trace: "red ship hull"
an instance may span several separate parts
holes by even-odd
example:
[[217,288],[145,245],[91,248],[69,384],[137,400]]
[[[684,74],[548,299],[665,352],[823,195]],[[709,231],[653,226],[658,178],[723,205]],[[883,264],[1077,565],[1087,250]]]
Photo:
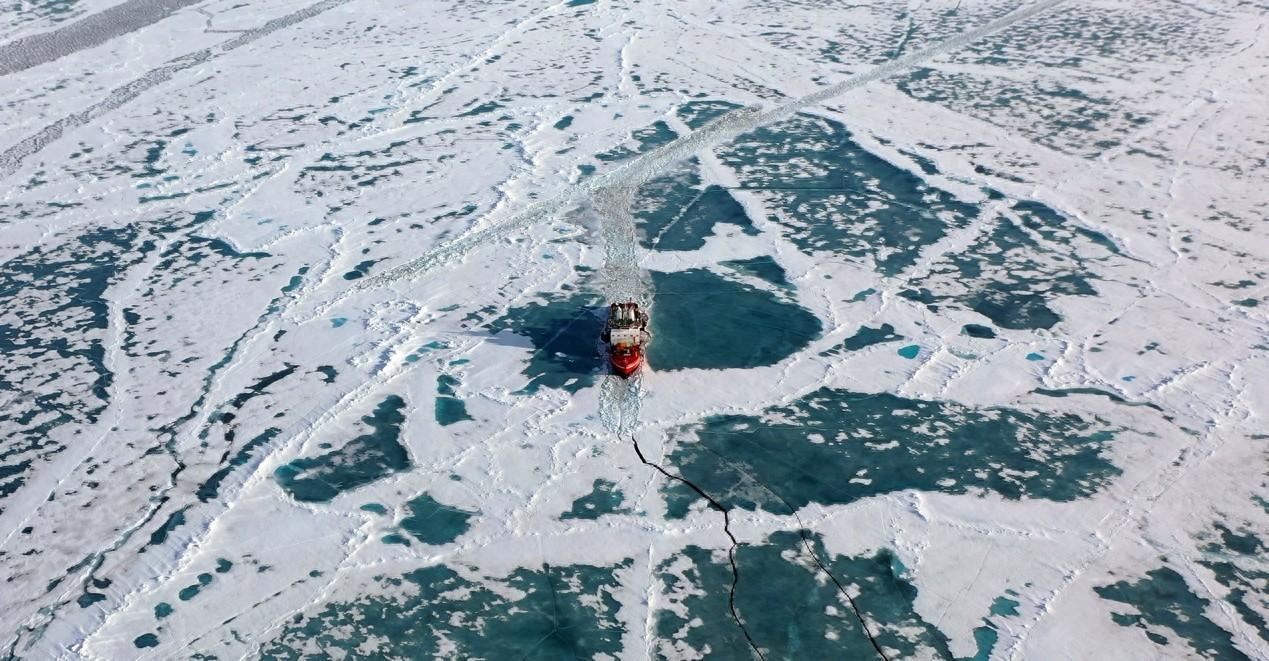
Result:
[[614,372],[624,377],[628,377],[638,370],[642,363],[642,354],[638,347],[631,347],[629,348],[615,348],[610,354],[610,362]]

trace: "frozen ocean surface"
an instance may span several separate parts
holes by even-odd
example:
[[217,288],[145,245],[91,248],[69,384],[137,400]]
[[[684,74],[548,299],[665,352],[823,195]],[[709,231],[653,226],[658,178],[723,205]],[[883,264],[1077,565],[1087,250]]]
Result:
[[[398,0],[14,0],[0,10],[0,659],[464,658],[497,659],[1269,659],[1269,5],[1255,0],[933,0],[929,2],[405,2]],[[652,310],[648,366],[630,381],[608,375],[599,336],[608,300],[633,298]]]

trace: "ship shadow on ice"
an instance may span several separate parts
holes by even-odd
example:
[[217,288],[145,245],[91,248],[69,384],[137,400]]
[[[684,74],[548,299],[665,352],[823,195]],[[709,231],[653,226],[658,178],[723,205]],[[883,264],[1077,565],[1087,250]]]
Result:
[[533,349],[520,372],[530,381],[518,392],[532,395],[543,387],[561,389],[573,394],[593,384],[597,375],[603,371],[604,360],[596,343],[602,331],[606,314],[602,297],[593,293],[577,293],[562,295],[553,293],[546,296],[544,301],[535,301],[523,306],[511,308],[505,314],[486,325],[491,334],[488,341],[499,345]]

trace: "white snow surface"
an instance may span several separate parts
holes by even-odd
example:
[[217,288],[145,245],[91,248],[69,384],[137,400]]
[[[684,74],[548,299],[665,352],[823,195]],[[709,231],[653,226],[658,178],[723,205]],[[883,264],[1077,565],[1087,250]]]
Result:
[[[997,596],[1015,594],[1017,614],[990,618],[999,635],[991,658],[1153,659],[1213,656],[1175,636],[1164,646],[1112,616],[1139,611],[1093,590],[1166,566],[1178,572],[1240,655],[1269,660],[1269,641],[1232,602],[1210,567],[1217,524],[1269,540],[1269,169],[1269,7],[1252,2],[1142,3],[1119,0],[708,3],[599,0],[595,3],[206,0],[91,45],[65,44],[55,59],[0,76],[0,260],[22,294],[5,294],[0,326],[98,351],[34,356],[1,338],[0,466],[22,466],[21,483],[0,498],[0,653],[23,658],[255,658],[296,617],[374,590],[369,578],[443,564],[498,577],[521,567],[618,564],[622,659],[658,656],[653,610],[672,606],[657,575],[686,546],[728,550],[720,514],[698,504],[682,519],[667,517],[666,479],[637,459],[630,437],[666,468],[682,425],[789,404],[823,387],[958,404],[1075,414],[1118,430],[1103,456],[1118,471],[1093,494],[1066,501],[969,491],[904,489],[837,504],[810,503],[793,515],[733,509],[730,529],[742,546],[805,525],[833,556],[868,556],[889,548],[917,591],[913,609],[945,635],[954,656],[975,655],[975,633]],[[741,135],[803,113],[835,120],[874,156],[986,212],[921,249],[912,265],[888,276],[867,260],[803,248],[781,229],[780,214],[759,191],[736,191],[755,232],[718,224],[699,249],[658,252],[637,241],[636,190],[695,156],[710,182],[740,183],[717,151]],[[509,311],[582,289],[605,299],[655,300],[649,273],[683,271],[768,255],[785,270],[792,289],[746,280],[811,312],[824,328],[806,347],[772,365],[741,369],[646,369],[631,383],[600,373],[588,387],[523,390],[538,349],[527,336],[484,327]],[[966,305],[928,306],[899,294],[917,282],[959,283],[939,266],[967,251],[1021,200],[1038,201],[1117,246],[1118,258],[1085,260],[1097,294],[1049,299],[1061,321],[1049,328],[998,329],[996,341],[965,336],[962,326],[990,322]],[[367,431],[361,420],[390,394],[406,401],[400,438],[412,466],[321,502],[299,502],[278,484],[277,469]],[[421,493],[475,514],[466,533],[442,545],[385,543],[405,502]],[[29,267],[82,261],[94,231],[133,231],[137,238],[110,253],[99,306],[56,311],[91,285]],[[81,0],[65,20],[30,13],[29,2],[0,8],[5,43],[54,30],[112,5]],[[614,483],[627,509],[596,519],[560,519],[599,479]],[[593,160],[659,120],[680,136],[667,144],[613,163]],[[434,411],[441,375],[453,376],[470,419],[443,425]],[[692,130],[675,111],[692,100],[727,100],[739,109]],[[279,430],[202,500],[196,490],[268,427]],[[906,339],[825,356],[845,339],[885,322]],[[254,258],[217,253],[174,267],[193,235]],[[235,564],[194,599],[177,596],[222,558]],[[289,364],[298,368],[237,408],[233,398]],[[1103,116],[1078,127],[1077,96],[1035,93],[1075,88]],[[911,91],[917,69],[951,80],[935,96]],[[1269,619],[1264,578],[1242,604]],[[1091,387],[1121,397],[1036,395],[1036,391]],[[35,449],[9,449],[60,412]],[[210,212],[197,228],[159,229]],[[230,410],[238,427],[229,440],[219,416]],[[1251,556],[1238,566],[1269,572],[1269,563]],[[921,347],[914,360],[895,353],[907,343]],[[161,625],[154,647],[135,643]],[[58,392],[53,409],[30,403]],[[155,623],[160,602],[176,611]]]

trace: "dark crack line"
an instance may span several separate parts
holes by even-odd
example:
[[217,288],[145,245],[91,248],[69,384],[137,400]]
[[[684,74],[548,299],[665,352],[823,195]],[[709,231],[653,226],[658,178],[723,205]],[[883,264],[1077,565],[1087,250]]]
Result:
[[864,633],[879,656],[885,661],[891,661],[871,631],[857,603],[834,574],[827,567],[814,549],[807,534],[807,527],[791,503],[762,480],[756,477],[742,466],[737,464],[712,448],[702,445],[707,450],[716,456],[727,465],[741,473],[777,498],[789,511],[798,523],[798,533],[806,549],[819,569],[830,578],[847,601],[855,615]]
[[707,501],[712,508],[722,513],[724,518],[724,531],[732,543],[728,552],[732,575],[732,579],[729,595],[729,608],[733,618],[753,650],[762,661],[766,661],[765,655],[757,645],[742,621],[735,606],[735,597],[740,575],[735,558],[735,551],[740,544],[730,530],[730,522],[729,511],[695,484],[683,477],[672,474],[661,466],[646,459],[641,451],[636,438],[632,435],[632,440],[636,454],[642,463],[653,468],[669,479],[677,481],[686,485]]
[[[844,586],[822,561],[810,542],[805,525],[798,514],[790,508],[793,515],[799,526],[798,532],[806,549],[819,569],[832,580],[838,590],[846,599],[860,624],[865,635],[876,652],[883,661],[890,661],[888,656],[878,642],[865,619],[861,610]],[[775,494],[783,502],[783,498]]]
[[863,628],[864,634],[877,652],[877,655],[882,657],[884,661],[890,661],[890,657],[882,650],[881,645],[868,627],[868,622],[864,618],[863,612],[850,594],[824,563],[820,561],[820,555],[811,544],[811,539],[807,537],[807,526],[798,515],[796,507],[766,483],[747,470],[721,453],[707,445],[699,445],[710,452],[721,461],[742,474],[764,489],[769,494],[774,496],[788,508],[789,512],[797,522],[798,528],[797,533],[802,539],[802,543],[806,548],[806,552],[811,554],[811,560],[815,561],[815,565],[837,586],[839,591],[855,614],[855,619],[859,619],[859,627]]

